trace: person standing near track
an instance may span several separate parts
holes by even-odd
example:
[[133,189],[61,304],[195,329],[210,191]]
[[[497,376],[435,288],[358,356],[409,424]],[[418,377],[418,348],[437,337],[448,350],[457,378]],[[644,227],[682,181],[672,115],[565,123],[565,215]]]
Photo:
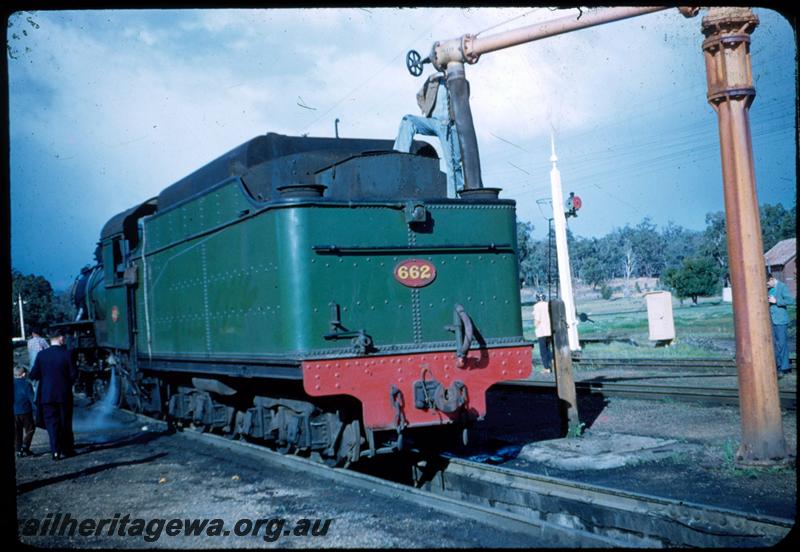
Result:
[[40,380],[37,398],[37,423],[39,427],[45,426],[48,432],[53,460],[58,460],[74,454],[74,439],[72,427],[73,403],[72,387],[77,377],[77,372],[71,360],[71,355],[64,345],[64,336],[55,331],[51,338],[51,346],[38,354],[30,375],[30,380]]
[[537,292],[536,297],[537,302],[534,305],[533,310],[535,335],[538,341],[543,367],[544,373],[551,373],[552,354],[550,348],[551,335],[552,335],[549,313],[549,305],[543,292]]
[[31,332],[31,337],[27,342],[27,347],[29,362],[28,370],[32,369],[36,358],[39,352],[48,348],[47,340],[41,336],[38,329],[33,329]]
[[781,378],[790,372],[788,352],[788,326],[789,320],[787,306],[795,303],[786,285],[780,281],[770,272],[767,277],[769,309],[773,333],[773,339],[778,377]]
[[28,456],[32,455],[30,448],[33,436],[36,429],[33,412],[34,398],[33,388],[27,378],[28,370],[22,365],[14,367],[14,404],[15,426],[15,447],[18,457]]

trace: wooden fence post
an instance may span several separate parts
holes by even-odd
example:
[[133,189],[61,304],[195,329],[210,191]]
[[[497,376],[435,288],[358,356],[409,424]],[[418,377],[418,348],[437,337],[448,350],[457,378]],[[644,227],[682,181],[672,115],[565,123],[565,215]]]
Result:
[[559,299],[549,301],[549,311],[553,342],[554,371],[557,387],[562,434],[566,434],[567,437],[576,437],[581,435],[581,427],[577,405],[576,391],[572,371],[571,351],[569,347],[568,336],[568,330],[564,303]]

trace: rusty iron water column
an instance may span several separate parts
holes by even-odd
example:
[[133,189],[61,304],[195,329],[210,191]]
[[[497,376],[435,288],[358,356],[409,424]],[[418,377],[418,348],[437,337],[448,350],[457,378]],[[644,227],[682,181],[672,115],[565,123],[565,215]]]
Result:
[[749,50],[750,35],[760,21],[750,8],[711,8],[702,20],[703,46],[708,84],[708,101],[718,115],[730,273],[732,289],[742,432],[742,440],[736,459],[745,464],[766,464],[786,458],[787,453],[782,424],[770,318],[768,306],[763,246],[755,184],[754,165],[748,112],[755,95],[752,79]]

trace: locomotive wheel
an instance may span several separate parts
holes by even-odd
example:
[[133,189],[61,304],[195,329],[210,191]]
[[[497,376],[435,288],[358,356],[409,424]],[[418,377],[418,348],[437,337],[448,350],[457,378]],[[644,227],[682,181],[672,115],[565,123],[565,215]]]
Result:
[[130,410],[136,413],[141,413],[143,409],[141,397],[141,393],[137,385],[130,378],[127,373],[122,379],[123,393],[125,402]]
[[96,378],[93,383],[92,388],[92,400],[98,403],[103,401],[108,390],[108,386],[106,382],[100,378]]
[[361,435],[360,421],[354,420],[346,426],[342,432],[337,453],[337,458],[339,462],[344,462],[346,466],[353,462],[357,462],[360,457]]

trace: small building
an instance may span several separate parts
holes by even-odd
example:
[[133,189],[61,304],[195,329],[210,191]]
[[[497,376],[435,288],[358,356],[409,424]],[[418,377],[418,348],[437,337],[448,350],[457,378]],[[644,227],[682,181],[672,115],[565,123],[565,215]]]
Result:
[[796,282],[796,238],[791,238],[779,242],[773,247],[765,253],[765,264],[768,270],[779,280],[785,283],[794,297],[797,297]]

